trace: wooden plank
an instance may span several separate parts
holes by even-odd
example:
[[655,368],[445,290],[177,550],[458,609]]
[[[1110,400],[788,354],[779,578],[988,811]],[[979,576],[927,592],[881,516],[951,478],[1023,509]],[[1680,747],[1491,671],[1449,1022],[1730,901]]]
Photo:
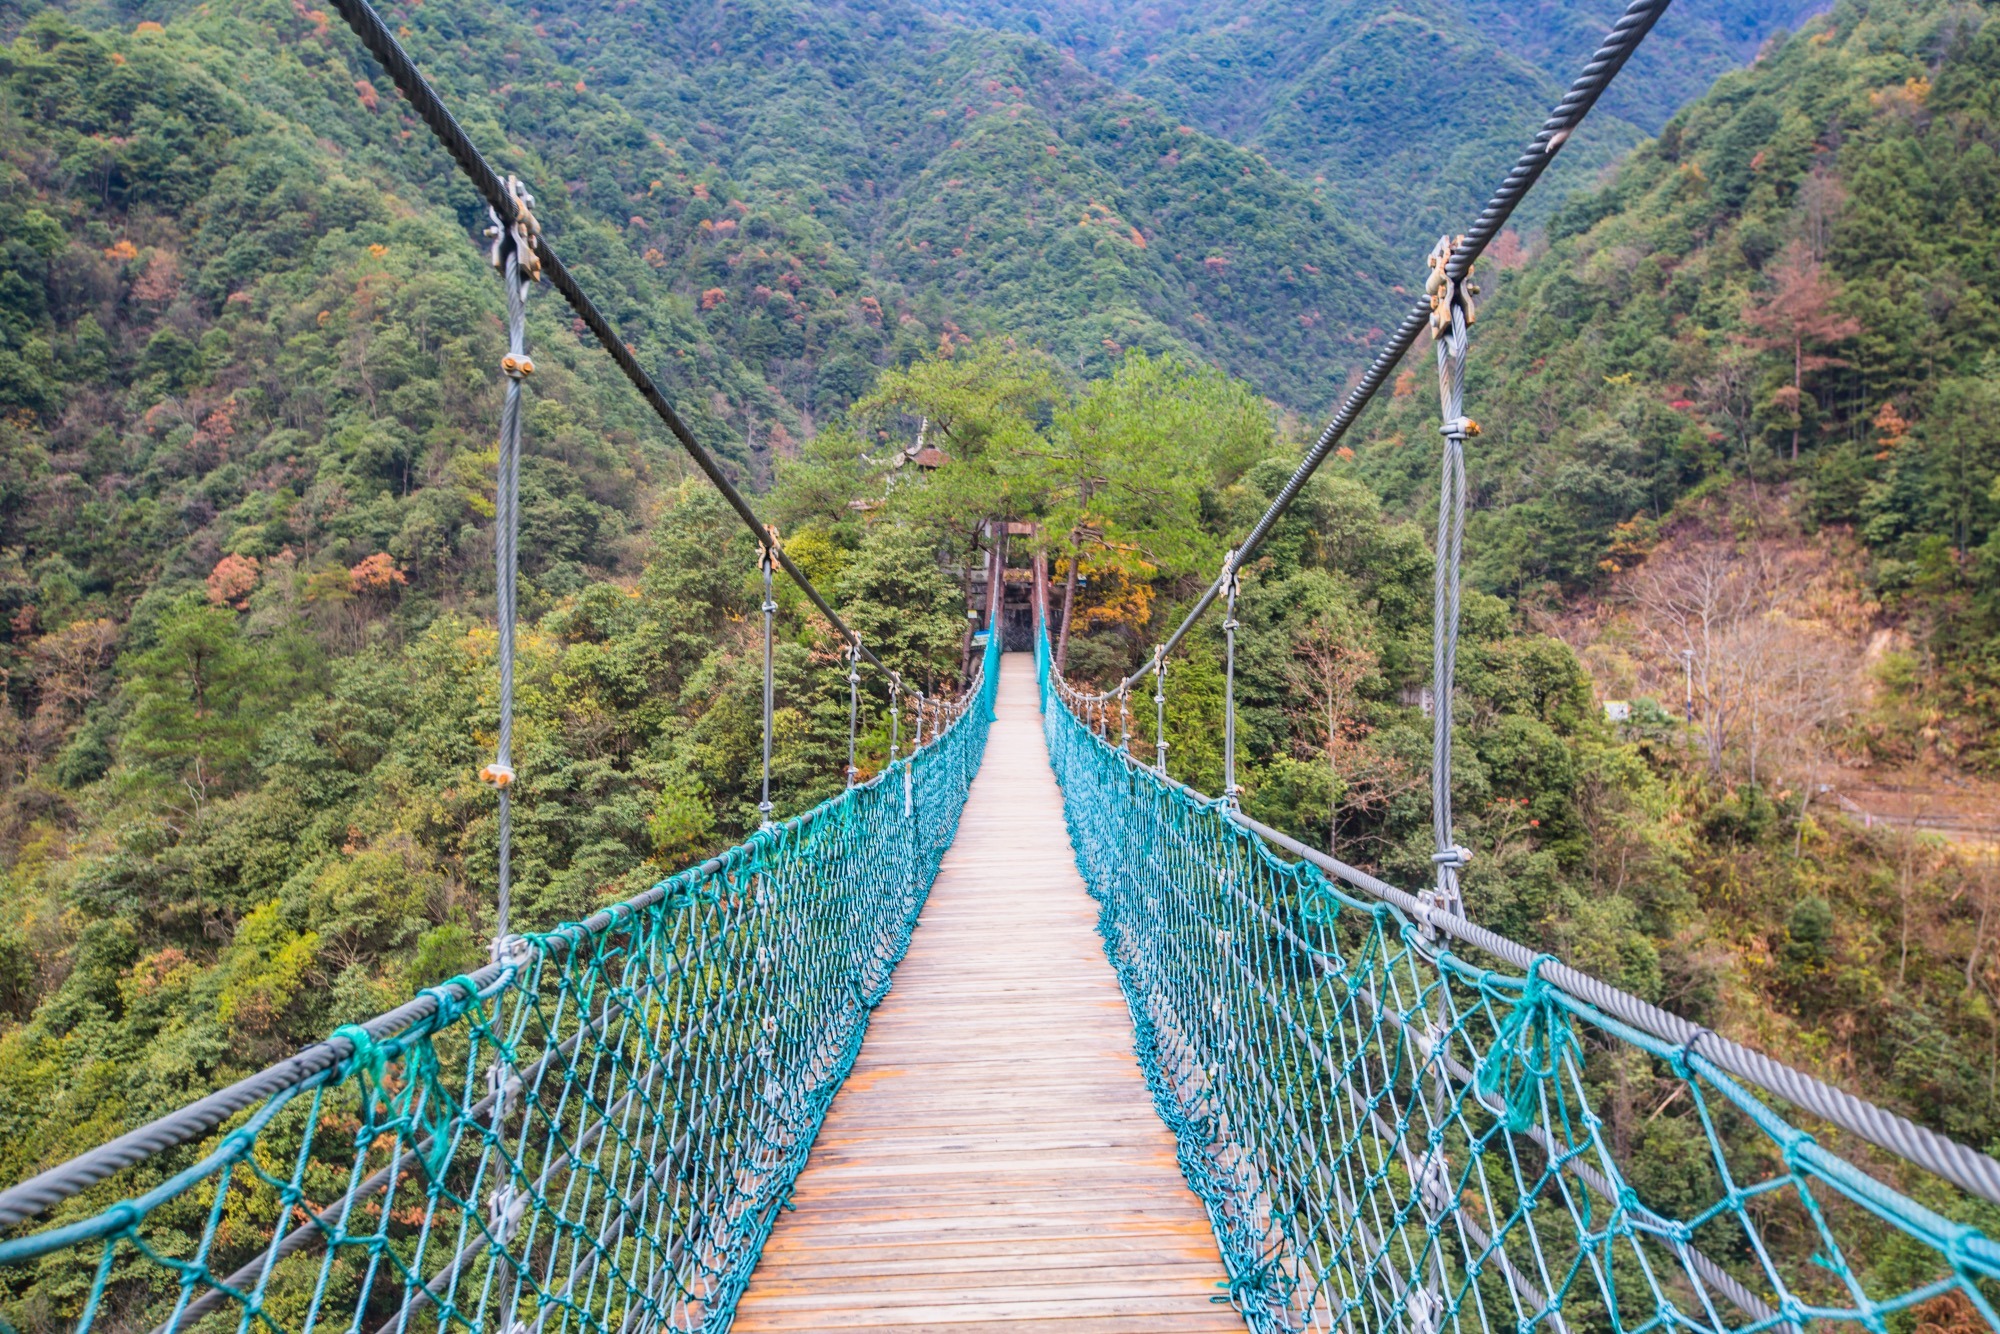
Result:
[[1219,1296],[1224,1273],[1206,1215],[1179,1173],[1173,1139],[1158,1117],[1134,1055],[1132,1023],[1096,930],[1097,907],[1077,875],[1043,741],[1031,656],[1004,657],[997,715],[959,830],[903,961],[794,1193],[795,1212],[782,1214],[731,1327],[738,1334],[878,1328],[908,1334],[1241,1334],[1244,1322]]

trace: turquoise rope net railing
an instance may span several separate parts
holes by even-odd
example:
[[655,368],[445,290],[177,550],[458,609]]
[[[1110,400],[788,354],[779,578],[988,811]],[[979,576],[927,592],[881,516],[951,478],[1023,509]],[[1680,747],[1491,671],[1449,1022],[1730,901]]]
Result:
[[117,1330],[476,1331],[614,1334],[723,1330],[896,965],[956,827],[990,724],[999,666],[990,648],[978,690],[939,738],[872,780],[586,922],[510,940],[499,963],[425,992],[410,1004],[85,1157],[0,1194],[0,1225],[46,1211],[0,1242],[0,1293],[39,1292],[40,1307],[12,1309],[32,1327]]
[[[1789,1070],[1330,861],[1275,856],[1274,833],[1154,772],[1079,720],[1049,665],[1045,635],[1040,647],[1047,734],[1074,844],[1138,1030],[1139,1053],[1158,1107],[1176,1134],[1183,1168],[1212,1215],[1237,1302],[1255,1331],[1362,1330],[1745,1331],[1851,1324],[1882,1333],[1998,1328],[2000,1165]],[[1641,1078],[1679,1091],[1646,1133],[1679,1139],[1641,1178],[1628,1170],[1633,1119],[1604,1116],[1609,1101]],[[1841,1132],[1798,1110],[1816,1106],[1860,1133]],[[1761,1089],[1724,1066],[1757,1073]]]

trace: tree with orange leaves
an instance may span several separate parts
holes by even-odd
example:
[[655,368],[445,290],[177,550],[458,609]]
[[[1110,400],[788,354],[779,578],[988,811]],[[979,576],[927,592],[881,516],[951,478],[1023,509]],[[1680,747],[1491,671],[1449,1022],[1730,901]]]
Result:
[[1794,417],[1791,456],[1795,462],[1799,453],[1804,374],[1848,364],[1842,359],[1809,349],[1823,348],[1851,338],[1863,331],[1859,320],[1839,314],[1834,308],[1840,289],[1803,242],[1793,242],[1772,274],[1772,287],[1761,300],[1754,300],[1741,311],[1744,323],[1761,333],[1736,335],[1739,342],[1759,350],[1790,352],[1793,362],[1792,384],[1778,393],[1776,401]]

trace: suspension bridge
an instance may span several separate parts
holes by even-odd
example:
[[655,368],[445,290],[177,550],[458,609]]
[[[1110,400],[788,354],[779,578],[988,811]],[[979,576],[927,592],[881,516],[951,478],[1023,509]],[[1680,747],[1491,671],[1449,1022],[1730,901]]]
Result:
[[[909,691],[798,569],[550,247],[521,183],[491,168],[366,0],[331,1],[487,201],[509,320],[494,543],[502,691],[493,783],[500,813],[499,926],[487,965],[0,1192],[0,1299],[33,1330],[581,1334],[802,1330],[1329,1331],[1795,1334],[1826,1324],[1897,1334],[2000,1330],[2000,1163],[1479,926],[1460,892],[1451,807],[1451,708],[1466,490],[1464,371],[1474,313],[1473,265],[1669,3],[1633,0],[1471,228],[1434,251],[1427,290],[1185,618],[1138,670],[1106,691],[1073,687],[1050,660],[1046,570],[1035,571],[1033,655],[1002,655],[1001,570],[991,578],[984,657],[949,699]],[[541,282],[558,291],[758,540],[764,584],[764,825],[746,841],[584,921],[519,932],[508,919],[514,592],[526,300]],[[1234,610],[1248,559],[1400,362],[1427,332],[1437,352],[1443,427],[1433,656],[1435,881],[1412,892],[1357,871],[1246,816],[1235,784]],[[846,791],[799,816],[770,818],[772,581],[796,581],[846,654],[850,737]],[[1163,723],[1174,647],[1219,602],[1226,649],[1224,791],[1209,797],[1173,779]],[[1673,1086],[1684,1145],[1668,1174],[1639,1172],[1604,1105],[1635,1074]],[[890,709],[889,763],[865,782],[855,754],[864,670],[881,672]],[[1161,724],[1153,755],[1134,754],[1131,715],[1150,701]]]

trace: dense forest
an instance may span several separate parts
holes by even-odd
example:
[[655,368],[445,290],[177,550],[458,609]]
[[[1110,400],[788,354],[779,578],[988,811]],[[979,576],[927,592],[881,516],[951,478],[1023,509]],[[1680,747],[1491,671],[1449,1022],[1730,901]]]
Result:
[[[491,930],[495,798],[473,775],[491,754],[496,704],[491,555],[501,296],[479,240],[485,212],[336,21],[304,0],[132,6],[10,0],[0,18],[0,912],[0,1178],[21,1178],[469,964]],[[1991,777],[2000,697],[2000,257],[2000,20],[1973,0],[1846,0],[1681,104],[1798,8],[1694,6],[1573,172],[1484,264],[1467,405],[1477,420],[1457,794],[1474,917],[1983,1148],[2000,1141],[2000,878],[1987,851],[1847,818],[1829,795],[1839,773]],[[1370,148],[1297,90],[1254,129],[1196,115],[1186,70],[1225,67],[1214,41],[1274,41],[1270,24],[1154,32],[1153,60],[1113,68],[1121,29],[1042,42],[1034,6],[546,3],[534,9],[427,0],[385,10],[484,146],[535,185],[549,232],[705,441],[756,489],[796,560],[910,681],[949,691],[964,666],[964,584],[984,518],[1034,519],[1050,539],[1069,675],[1106,683],[1144,659],[1290,472],[1314,423],[1422,282],[1423,218],[1456,216],[1534,123],[1599,5],[1460,11],[1445,34],[1485,31],[1472,149],[1443,171],[1425,136],[1372,125]],[[587,915],[756,825],[759,585],[752,542],[547,292],[531,301],[515,862],[517,912],[532,926]],[[1438,406],[1424,348],[1268,541],[1245,580],[1239,651],[1247,809],[1404,884],[1427,876],[1431,550]],[[839,788],[847,691],[834,640],[794,590],[781,589],[775,796],[792,813]],[[1173,775],[1211,792],[1220,785],[1221,645],[1212,620],[1169,665]],[[1670,1206],[1690,1126],[1637,1080],[1605,1110],[1651,1196]],[[88,1284],[58,1260],[4,1300],[15,1323],[43,1323]],[[1388,81],[1363,29],[1298,59]],[[864,769],[887,754],[882,700],[868,708]],[[892,467],[922,431],[940,467]],[[1453,122],[1450,98],[1430,99],[1425,135]],[[1286,122],[1323,135],[1280,153]]]
[[[1044,37],[1099,73],[1312,182],[1345,212],[1367,222],[1407,255],[1475,213],[1504,165],[1624,7],[1601,0],[1527,4],[1512,0],[1443,4],[1420,0],[1343,0],[1326,4],[1181,0],[1138,6],[1107,0],[920,0],[938,12]],[[1545,192],[1527,204],[1522,219],[1538,225],[1567,192],[1583,185],[1726,71],[1746,62],[1772,33],[1826,6],[1795,0],[1694,0],[1674,6],[1564,156]]]

